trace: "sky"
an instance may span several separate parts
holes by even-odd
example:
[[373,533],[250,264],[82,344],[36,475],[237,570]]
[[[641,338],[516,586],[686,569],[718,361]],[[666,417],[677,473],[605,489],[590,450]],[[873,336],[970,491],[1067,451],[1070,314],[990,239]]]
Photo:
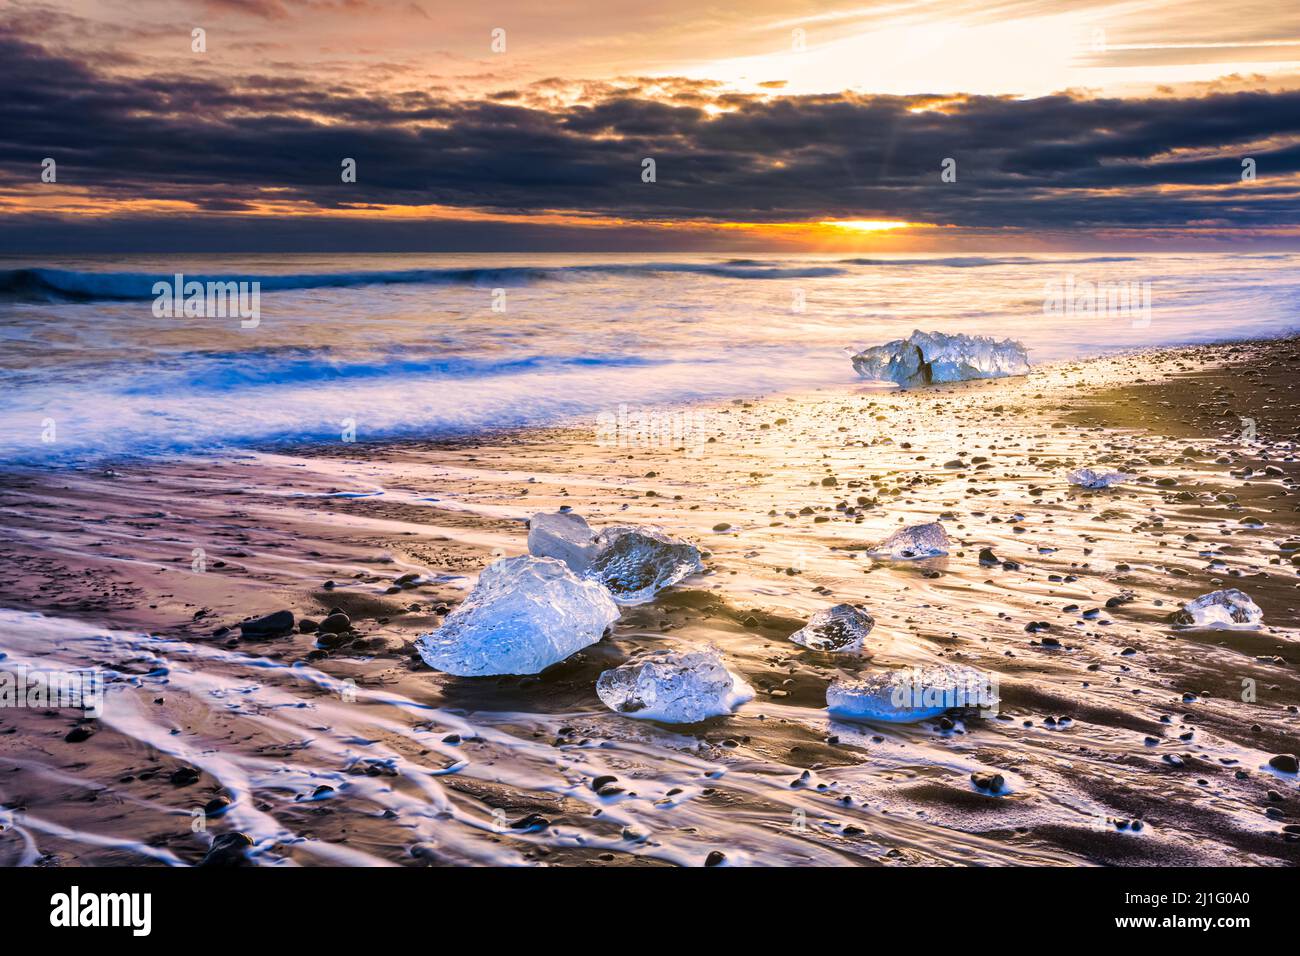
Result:
[[79,251],[860,251],[901,252],[1300,248],[1300,4],[1189,0],[942,2],[599,0],[432,2],[428,0],[106,0],[99,2],[0,0],[0,252]]

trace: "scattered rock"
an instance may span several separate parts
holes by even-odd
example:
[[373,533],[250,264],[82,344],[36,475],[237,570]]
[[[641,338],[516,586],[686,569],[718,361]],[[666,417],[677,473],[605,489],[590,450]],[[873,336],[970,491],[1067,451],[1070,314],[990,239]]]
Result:
[[246,865],[248,863],[247,852],[253,845],[253,839],[241,832],[219,834],[214,840],[199,866],[210,867],[230,867]]
[[1275,769],[1285,773],[1296,774],[1300,769],[1298,765],[1297,756],[1293,754],[1279,754],[1270,758],[1269,765]]
[[259,618],[247,620],[240,624],[242,636],[247,639],[264,639],[287,634],[294,629],[295,619],[291,611],[281,610]]

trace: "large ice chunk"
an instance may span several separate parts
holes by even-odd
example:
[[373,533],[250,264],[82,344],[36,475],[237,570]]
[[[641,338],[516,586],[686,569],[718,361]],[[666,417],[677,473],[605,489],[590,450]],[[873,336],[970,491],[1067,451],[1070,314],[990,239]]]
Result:
[[891,722],[912,722],[938,716],[950,710],[985,711],[995,710],[998,702],[997,686],[988,676],[975,669],[960,665],[942,664],[931,666],[886,671],[855,679],[837,679],[827,688],[827,706],[833,716],[849,719]]
[[1253,626],[1262,623],[1263,610],[1245,593],[1236,589],[1222,589],[1203,595],[1184,605],[1181,613],[1177,617],[1177,622],[1186,626],[1211,627]]
[[710,717],[727,714],[754,697],[754,691],[741,677],[727,670],[719,653],[713,647],[687,652],[662,651],[602,673],[596,683],[597,695],[610,709],[630,717],[674,723],[694,723]]
[[1067,475],[1067,479],[1070,484],[1090,489],[1100,489],[1107,488],[1113,485],[1132,480],[1136,475],[1120,472],[1103,472],[1084,467],[1073,471]]
[[528,552],[534,556],[555,558],[564,562],[571,570],[580,575],[588,570],[597,550],[595,533],[581,516],[572,512],[538,513],[529,520]]
[[915,331],[909,337],[862,350],[851,359],[854,368],[862,378],[880,381],[892,381],[904,386],[917,386],[935,383],[1024,375],[1030,370],[1026,349],[1021,343],[1008,339],[1000,342],[991,337]]
[[874,619],[866,611],[847,603],[842,603],[817,611],[804,627],[790,636],[790,640],[797,644],[815,650],[842,653],[863,653],[863,641],[874,626]]
[[942,525],[936,521],[922,524],[905,526],[896,531],[883,541],[873,547],[868,553],[875,556],[904,560],[918,559],[946,555],[950,546],[950,541]]
[[597,582],[578,578],[561,561],[545,557],[522,556],[496,561],[482,572],[472,593],[446,618],[439,630],[418,637],[416,647],[423,660],[435,669],[459,676],[535,674],[600,640],[606,628],[618,618],[619,610],[608,594]]
[[703,569],[698,549],[689,543],[673,538],[656,527],[620,526],[605,528],[597,537],[597,551],[587,575],[603,584],[618,603],[626,605],[640,604],[652,600],[656,593]]

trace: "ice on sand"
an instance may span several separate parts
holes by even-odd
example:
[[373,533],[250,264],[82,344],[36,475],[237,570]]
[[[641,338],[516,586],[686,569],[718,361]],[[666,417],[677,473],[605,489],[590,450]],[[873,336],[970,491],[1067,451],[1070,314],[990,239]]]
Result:
[[472,593],[447,617],[439,630],[420,636],[415,643],[419,654],[430,667],[458,676],[478,676],[512,674],[535,674],[598,641],[620,614],[616,605],[598,583],[575,576],[562,561],[545,557],[523,556],[498,560],[483,571]]
[[1182,612],[1178,616],[1178,623],[1189,626],[1211,627],[1253,626],[1262,623],[1263,610],[1245,593],[1236,589],[1224,589],[1205,594],[1184,605]]
[[984,674],[972,668],[952,664],[885,671],[854,679],[839,678],[827,688],[827,706],[833,716],[848,719],[905,723],[936,717],[950,710],[991,710],[997,706],[996,689]]
[[651,600],[657,592],[703,569],[698,550],[691,544],[673,538],[655,527],[611,526],[598,534],[576,513],[539,513],[530,519],[529,550],[532,555],[562,560],[574,573],[600,581],[621,604],[638,604]]
[[563,561],[571,570],[580,575],[586,572],[597,552],[596,535],[584,518],[574,512],[557,512],[535,514],[529,521],[528,548],[530,554],[540,557],[550,557]]
[[936,521],[928,523],[906,526],[898,530],[870,550],[871,555],[905,560],[947,555],[950,541],[942,525]]
[[892,381],[904,386],[916,386],[964,380],[1026,375],[1030,369],[1026,350],[1021,343],[1008,339],[1000,342],[991,337],[933,332],[928,333],[915,330],[909,337],[862,350],[851,358],[854,369],[864,378],[876,381]]
[[790,635],[790,641],[813,650],[843,653],[862,653],[864,640],[874,626],[874,620],[870,614],[854,605],[843,603],[817,611],[803,628]]
[[1103,472],[1094,470],[1090,468],[1080,468],[1069,473],[1066,478],[1070,484],[1091,489],[1100,489],[1131,480],[1136,476],[1121,472]]
[[606,586],[617,603],[628,605],[640,604],[652,600],[656,593],[703,569],[698,549],[688,543],[674,538],[655,527],[612,526],[603,530],[597,538],[597,552],[586,575]]
[[754,697],[754,691],[741,677],[729,671],[716,649],[708,648],[687,652],[662,651],[602,673],[596,682],[597,695],[610,709],[629,717],[673,723],[694,723],[710,717],[727,714]]

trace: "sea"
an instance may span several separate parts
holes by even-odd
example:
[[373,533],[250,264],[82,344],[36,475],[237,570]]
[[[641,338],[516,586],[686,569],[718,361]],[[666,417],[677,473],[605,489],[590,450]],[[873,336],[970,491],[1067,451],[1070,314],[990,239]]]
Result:
[[[1300,326],[1300,254],[786,255],[774,256],[582,254],[346,254],[319,255],[83,256],[0,259],[0,464],[59,465],[118,457],[184,454],[337,439],[443,438],[511,428],[581,421],[622,408],[851,385],[858,381],[848,358],[855,351],[924,330],[1018,339],[1036,365],[1155,346],[1273,336]],[[255,319],[160,308],[159,289],[180,282],[240,281],[257,290]]]

